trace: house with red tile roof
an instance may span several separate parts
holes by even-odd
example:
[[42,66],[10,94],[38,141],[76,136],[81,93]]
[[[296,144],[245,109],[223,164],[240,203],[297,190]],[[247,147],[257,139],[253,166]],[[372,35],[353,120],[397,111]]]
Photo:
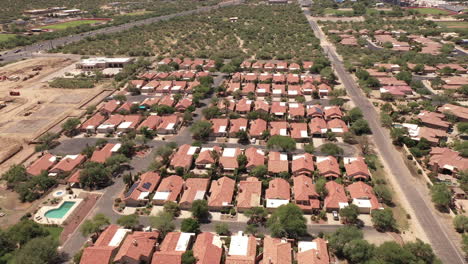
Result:
[[142,119],[142,116],[138,115],[125,115],[122,124],[121,122],[117,128],[117,131],[122,132],[127,132],[135,130]]
[[252,67],[252,63],[248,61],[243,61],[241,65],[240,64],[240,68],[244,70],[248,70]]
[[142,206],[146,204],[149,200],[149,195],[155,191],[162,177],[156,172],[149,171],[142,174],[136,182],[127,190],[123,194],[122,201],[128,206]]
[[450,104],[444,104],[444,105],[438,108],[437,111],[441,113],[450,113],[454,115],[458,118],[460,122],[468,122],[468,107],[461,106]]
[[264,70],[269,71],[270,71],[270,72],[275,70],[276,69],[276,65],[272,62],[266,62],[263,67]]
[[180,119],[177,115],[173,114],[173,115],[162,116],[161,121],[156,130],[158,134],[175,134],[177,131],[180,125]]
[[291,134],[291,138],[295,139],[298,142],[302,142],[309,141],[309,137],[307,123],[290,123]]
[[[280,89],[283,91],[283,95],[285,90],[286,77],[284,74],[278,73],[274,73],[273,76],[272,82],[274,83],[273,88],[274,91],[276,86],[278,88],[276,89]],[[279,96],[277,92],[276,94],[273,90],[273,95]]]
[[276,64],[276,70],[279,71],[287,71],[288,69],[288,63],[285,61],[278,61]]
[[252,147],[249,148],[245,150],[245,155],[247,159],[246,169],[249,171],[255,168],[255,167],[265,165],[265,154],[263,150]]
[[216,68],[216,62],[213,60],[207,60],[205,65],[203,66],[203,70],[208,71],[217,69]]
[[209,193],[208,206],[210,210],[219,211],[225,208],[232,207],[233,205],[232,200],[233,202],[233,196],[236,182],[232,179],[225,176],[213,181],[212,181]]
[[263,63],[261,62],[257,62],[259,61],[255,62],[251,65],[251,68],[254,70],[263,70]]
[[117,112],[124,115],[130,112],[131,108],[131,106],[134,104],[131,102],[127,102],[129,101],[122,103],[119,108],[118,108],[116,112]]
[[319,95],[323,97],[323,96],[327,96],[332,90],[332,89],[328,84],[322,83],[318,85],[317,88]]
[[258,77],[258,74],[256,73],[243,73],[241,74],[242,78],[242,81],[245,82],[256,82]]
[[186,95],[187,94],[189,94],[193,93],[194,88],[200,85],[200,82],[198,81],[190,81],[192,82],[188,82],[187,87],[185,90]]
[[296,120],[300,120],[304,118],[305,113],[305,109],[302,103],[290,103],[288,104],[289,108],[288,112],[289,118],[289,119]]
[[289,172],[289,165],[288,156],[286,153],[282,153],[274,151],[270,151],[268,155],[268,171],[273,174],[278,174],[282,172]]
[[304,212],[309,213],[315,212],[320,210],[320,204],[319,195],[316,191],[315,186],[312,182],[311,178],[302,174],[298,176],[293,177],[293,183],[294,203],[300,207]]
[[140,89],[148,82],[145,80],[131,80],[129,83],[130,88],[132,86],[138,89]]
[[121,144],[119,143],[113,144],[115,143],[108,143],[101,148],[102,149],[96,150],[94,151],[90,160],[90,161],[94,162],[103,163],[110,157],[119,151]]
[[371,175],[369,169],[367,165],[362,157],[360,157],[353,159],[349,160],[345,160],[344,164],[346,171],[346,175],[349,179],[354,180],[367,180],[371,178]]
[[80,260],[80,264],[93,264],[97,263],[110,264],[112,260],[117,253],[119,248],[127,233],[132,231],[128,229],[124,229],[117,225],[109,225],[99,236],[98,238],[92,246],[86,247],[84,249]]
[[237,169],[239,165],[238,164],[237,158],[241,153],[242,152],[240,148],[224,148],[223,152],[219,158],[219,164],[223,171],[228,171],[232,172],[236,169]]
[[244,118],[238,118],[236,119],[230,119],[230,123],[229,134],[230,137],[237,137],[237,133],[241,131],[247,131],[248,120]]
[[182,259],[182,255],[187,251],[192,244],[195,236],[195,234],[193,233],[173,232],[169,232],[164,239],[160,246],[158,251],[154,252],[151,264],[180,264]]
[[256,95],[260,97],[269,96],[271,93],[271,84],[267,83],[258,83],[255,92]]
[[264,73],[260,73],[258,77],[258,81],[262,83],[263,82],[271,82],[273,78],[273,74],[268,72],[262,72]]
[[393,97],[398,98],[403,98],[407,96],[408,95],[412,95],[413,93],[413,91],[410,86],[405,85],[403,86],[384,86],[380,88],[381,97],[385,94],[391,94]]
[[241,114],[246,114],[251,111],[253,105],[253,101],[245,98],[244,98],[240,100],[239,100],[236,105],[236,112],[240,113]]
[[462,171],[468,170],[468,158],[462,157],[459,152],[447,148],[433,147],[430,152],[429,164],[434,172],[439,172],[449,174],[457,174]]
[[237,205],[237,209],[240,213],[251,208],[261,206],[262,182],[253,177],[249,177],[245,180],[240,181],[238,185]]
[[214,157],[213,151],[217,152],[219,157],[221,153],[221,147],[217,146],[215,146],[211,148],[202,148],[195,162],[195,166],[200,169],[206,169],[211,168],[211,167],[216,161]]
[[269,113],[270,111],[270,105],[265,101],[255,101],[254,104],[254,111],[259,112]]
[[223,244],[221,238],[217,235],[207,232],[201,232],[197,237],[195,242],[193,246],[193,255],[197,260],[196,264],[220,264],[223,253]]
[[164,105],[166,106],[173,107],[175,103],[175,100],[169,95],[162,97],[159,102],[159,105]]
[[81,169],[77,169],[67,180],[67,184],[68,183],[70,187],[75,188],[80,188],[80,175]]
[[145,127],[149,130],[154,131],[162,121],[162,119],[160,116],[154,115],[150,115],[144,120],[140,124],[137,129],[139,131],[141,131],[142,128]]
[[227,100],[219,100],[217,106],[221,112],[226,113],[230,111],[234,111],[236,104],[237,103],[233,100],[225,99]]
[[78,155],[67,155],[60,160],[49,172],[52,173],[60,173],[71,172],[84,162],[86,160],[86,156],[85,156],[81,154],[76,154]]
[[179,202],[179,204],[180,208],[185,209],[189,209],[192,207],[192,203],[196,200],[204,200],[209,186],[210,180],[207,178],[188,178],[185,182],[183,195],[182,196]]
[[307,117],[314,118],[318,117],[319,118],[323,118],[324,116],[324,110],[322,106],[320,105],[311,105],[313,106],[307,105],[307,114],[306,112]]
[[104,103],[99,109],[100,112],[104,114],[110,114],[117,110],[117,108],[120,106],[120,102],[116,100],[111,100],[109,101]]
[[160,99],[160,97],[151,97],[153,98],[148,98],[144,99],[140,105],[143,106],[150,108],[153,106],[157,105],[159,103]]
[[458,76],[449,76],[451,77],[446,77],[442,79],[445,84],[441,87],[444,89],[455,90],[460,88],[465,85],[468,85],[468,82],[466,77]]
[[322,118],[318,117],[314,117],[311,121],[309,125],[309,129],[312,136],[318,137],[322,137],[323,135],[327,133],[328,129],[327,122]]
[[174,94],[177,93],[183,93],[187,86],[187,81],[174,81],[172,87],[170,89],[170,93]]
[[[283,97],[281,96],[286,95],[286,86],[284,84],[280,84],[276,83],[272,85],[271,93],[273,97]],[[281,76],[283,76],[282,74]]]
[[332,156],[328,156],[326,157],[317,157],[317,168],[321,176],[327,178],[325,179],[329,179],[333,180],[340,177],[341,173],[338,162],[336,158]]
[[341,119],[343,117],[343,113],[342,112],[338,106],[327,106],[323,108],[324,110],[324,114],[325,120],[329,120],[339,118],[337,119]]
[[349,130],[346,124],[343,120],[336,118],[337,119],[332,119],[328,121],[327,122],[327,126],[330,131],[336,134],[341,135],[349,131]]
[[[236,82],[230,81],[232,82],[227,83],[227,87],[226,92],[229,94],[231,94],[239,90],[240,90],[241,86],[241,83],[237,82]],[[254,85],[253,82],[252,85]]]
[[269,123],[270,127],[270,135],[273,136],[278,135],[285,136],[289,136],[288,129],[289,124],[285,121],[273,121]]
[[84,122],[82,124],[79,129],[80,129],[80,131],[88,133],[95,133],[97,128],[106,118],[106,117],[99,112],[98,112],[95,114],[90,118]]
[[177,202],[179,197],[183,191],[184,181],[181,176],[173,175],[168,177],[163,178],[153,198],[153,204],[160,205],[164,205],[164,203],[168,201]]
[[47,171],[55,165],[57,161],[57,158],[53,155],[49,153],[45,153],[44,155],[37,159],[31,164],[26,168],[26,172],[31,175],[34,176],[39,176],[43,171]]
[[115,132],[118,126],[123,122],[125,117],[123,115],[117,114],[112,114],[107,120],[102,123],[97,128],[97,132],[100,133],[111,133]]
[[269,209],[273,209],[277,208],[282,205],[288,204],[291,198],[290,190],[290,186],[288,182],[284,179],[280,178],[274,178],[273,180],[269,181],[269,186],[265,193],[266,204],[266,208]]
[[212,131],[212,136],[217,137],[226,137],[227,135],[229,120],[225,118],[216,118],[214,119],[210,119],[211,125],[212,123],[212,127],[213,133]]
[[191,65],[193,64],[193,60],[189,58],[184,58],[181,64],[180,65],[180,69],[190,69]]
[[327,264],[331,263],[330,256],[329,258],[328,248],[327,244],[328,242],[321,238],[317,238],[310,242],[308,241],[299,241],[298,245],[297,264]]
[[[246,84],[242,85],[242,89],[241,94],[245,96],[246,96],[250,93],[255,93],[256,86],[255,83],[244,83]],[[244,104],[245,105],[241,106],[241,112],[245,112],[245,107],[247,107],[244,102]],[[238,103],[236,106],[236,111],[239,111],[238,107]],[[247,101],[247,99],[240,99],[243,100]],[[252,105],[247,105],[249,106],[251,106]],[[242,109],[243,107],[244,109]]]
[[288,89],[287,92],[288,98],[296,98],[298,96],[302,96],[302,90],[300,85],[288,85]]
[[251,138],[259,138],[262,136],[263,132],[267,130],[267,123],[265,120],[261,119],[250,120],[250,125],[249,134]]
[[302,64],[304,70],[309,71],[309,70],[313,65],[314,63],[310,61],[303,61]]
[[[287,78],[287,83],[291,85],[295,85],[300,83],[300,76],[299,74],[295,74],[289,73],[286,78]],[[288,89],[289,90],[291,88],[288,88]],[[290,87],[292,86],[288,86]]]
[[306,82],[302,84],[301,87],[302,94],[307,95],[312,95],[313,93],[316,89],[312,82]]
[[178,102],[175,107],[177,111],[182,112],[183,112],[192,105],[193,102],[192,101],[190,98],[184,98]]
[[225,264],[256,264],[257,241],[255,237],[251,235],[244,235],[242,231],[239,231],[237,235],[233,235],[230,242],[228,254],[227,253]]
[[373,188],[367,184],[361,181],[358,181],[351,184],[346,188],[349,193],[352,200],[352,204],[355,204],[358,208],[360,213],[370,214],[372,210],[376,210],[382,208],[382,207],[374,193]]
[[447,131],[450,126],[449,122],[442,120],[445,119],[445,115],[440,113],[425,111],[421,111],[417,116],[417,117],[425,126],[436,129],[443,129],[441,130]]
[[297,63],[291,63],[288,68],[289,71],[299,71],[301,70],[301,66]]
[[303,175],[312,176],[314,170],[314,166],[313,155],[312,155],[308,153],[302,153],[304,154],[299,154],[293,155],[292,159],[291,168],[292,173],[294,176]]
[[148,263],[150,262],[157,243],[159,238],[160,233],[157,231],[148,232],[136,231],[127,236],[121,246],[117,254],[114,259],[113,263],[120,264],[131,264]]
[[263,241],[263,259],[261,263],[266,264],[292,264],[292,248],[291,243],[284,239],[277,238],[273,238],[269,236],[266,236]]
[[349,200],[347,196],[344,188],[343,185],[336,183],[338,182],[332,181],[330,181],[326,183],[325,188],[326,188],[328,193],[324,201],[324,208],[328,212],[334,211],[338,211],[342,208],[348,206],[348,200]]
[[185,170],[183,171],[188,171],[191,167],[193,162],[193,158],[194,154],[196,154],[199,148],[199,147],[192,146],[187,144],[183,144],[185,145],[180,146],[176,153],[173,155],[170,162],[170,166],[175,169],[179,167],[183,168]]

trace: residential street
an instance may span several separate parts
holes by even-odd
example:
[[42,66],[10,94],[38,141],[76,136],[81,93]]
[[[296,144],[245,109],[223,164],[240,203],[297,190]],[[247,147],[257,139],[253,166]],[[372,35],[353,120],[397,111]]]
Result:
[[436,253],[444,263],[450,264],[465,263],[464,259],[452,236],[454,230],[448,230],[452,227],[443,224],[434,210],[430,200],[425,199],[424,195],[420,189],[414,187],[413,177],[404,162],[400,154],[391,143],[391,138],[388,131],[381,126],[378,114],[371,103],[362,92],[351,76],[345,69],[334,48],[326,42],[325,37],[316,23],[312,18],[308,10],[304,10],[311,27],[314,31],[316,36],[320,39],[325,52],[328,56],[339,78],[344,85],[348,94],[354,102],[357,105],[362,109],[364,116],[372,130],[375,143],[386,164],[387,164],[404,195],[414,211],[416,215],[417,220],[425,232],[431,243]]

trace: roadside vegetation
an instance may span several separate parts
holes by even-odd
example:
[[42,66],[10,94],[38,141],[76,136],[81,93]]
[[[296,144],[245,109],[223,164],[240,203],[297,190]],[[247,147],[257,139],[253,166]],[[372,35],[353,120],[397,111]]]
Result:
[[[65,46],[55,51],[79,54],[106,55],[149,56],[153,55],[174,57],[178,56],[208,58],[239,58],[274,59],[299,59],[306,60],[315,58],[320,55],[319,41],[314,37],[306,19],[297,5],[276,6],[252,5],[242,5],[213,11],[207,14],[175,18],[170,20],[135,28],[125,32],[88,38],[75,44]],[[231,22],[228,17],[238,17],[237,22]],[[282,19],[278,20],[279,15]]]

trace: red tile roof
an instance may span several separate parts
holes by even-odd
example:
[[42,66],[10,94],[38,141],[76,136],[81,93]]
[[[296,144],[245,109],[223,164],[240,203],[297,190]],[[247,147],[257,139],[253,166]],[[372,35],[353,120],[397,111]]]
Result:
[[178,243],[182,233],[180,232],[169,232],[164,239],[160,246],[160,250],[155,252],[151,264],[181,264],[181,258],[183,254],[186,250],[176,250]]
[[292,264],[292,248],[291,243],[288,242],[279,238],[273,238],[267,235],[264,239],[264,244],[263,257],[262,264]]
[[81,130],[91,129],[95,129],[105,120],[105,116],[104,116],[99,112],[98,112],[95,114],[90,118],[84,122],[82,124],[80,127]]
[[208,200],[208,205],[211,207],[219,207],[228,205],[232,204],[232,200],[235,186],[235,181],[232,179],[227,177],[223,177],[219,179],[212,182],[210,189],[210,196]]
[[331,177],[336,178],[340,177],[341,174],[338,162],[336,158],[332,156],[329,156],[324,159],[318,162],[317,163],[317,168],[320,173],[320,175],[326,178]]
[[229,120],[225,118],[219,119],[211,119],[210,122],[212,123],[212,127],[213,131],[215,134],[222,133],[226,133],[227,131]]
[[105,103],[104,103],[100,109],[100,111],[108,113],[111,113],[115,111],[119,107],[120,103],[120,102],[116,100],[112,100]]
[[371,175],[367,165],[362,157],[358,157],[358,158],[346,164],[345,165],[346,173],[348,177],[355,179],[369,179]]
[[329,264],[330,262],[330,258],[328,253],[327,242],[321,238],[317,238],[312,241],[316,243],[316,248],[307,250],[306,251],[298,252],[297,257],[297,263],[300,264]]
[[237,209],[246,209],[254,207],[260,206],[261,193],[262,187],[262,183],[256,178],[252,177],[248,177],[247,179],[239,182],[239,189],[237,199]]
[[288,172],[289,172],[289,162],[287,156],[287,154],[273,151],[270,151],[268,157],[269,157],[268,164],[268,171],[273,173]]
[[332,181],[328,181],[325,186],[328,192],[327,196],[324,201],[324,206],[325,208],[338,209],[340,208],[340,203],[348,203],[348,198],[346,195],[345,189],[344,189],[343,185],[336,183],[338,182]]
[[433,147],[431,150],[430,155],[429,165],[436,166],[441,169],[446,169],[451,171],[458,172],[468,170],[468,159],[461,156],[459,152],[446,148]]
[[290,117],[295,118],[300,118],[304,117],[305,113],[305,109],[303,105],[304,104],[298,103],[289,103],[289,108],[288,112]]
[[[253,236],[249,235],[248,238],[248,242],[246,255],[232,255],[228,254],[226,258],[225,264],[256,264],[256,255],[257,245],[256,238]],[[233,239],[231,236],[231,242],[230,247],[234,246],[233,243]]]
[[108,158],[112,156],[112,154],[117,152],[120,148],[121,144],[119,143],[115,144],[111,143],[107,143],[106,145],[99,150],[95,150],[90,160],[93,162],[95,162],[104,163]]
[[253,104],[253,101],[248,99],[244,99],[246,98],[239,100],[236,105],[236,111],[239,112],[250,112],[252,108]]
[[247,161],[246,168],[248,169],[252,169],[258,166],[264,165],[265,163],[265,156],[263,150],[252,147],[251,147],[245,150],[245,156],[247,157]]
[[195,162],[196,165],[204,165],[213,164],[215,163],[215,159],[213,157],[213,153],[211,152],[216,151],[219,155],[221,152],[221,147],[217,146],[215,146],[211,149],[212,148],[206,148],[201,150]]
[[170,201],[176,202],[178,197],[182,190],[184,183],[184,181],[181,176],[173,175],[168,177],[167,177],[162,180],[157,190],[157,194],[159,192],[169,192],[167,199],[163,202]]
[[109,246],[109,244],[112,239],[117,231],[120,227],[117,225],[109,225],[100,235],[96,241],[93,246],[88,247],[84,248],[82,256],[79,264],[85,264],[106,263],[110,263],[112,256],[117,252],[118,246]]
[[250,121],[250,126],[249,133],[251,136],[258,137],[262,135],[265,130],[266,132],[267,126],[267,122],[261,119],[258,119]]
[[220,264],[223,252],[222,242],[218,236],[208,232],[203,232],[198,235],[196,240],[193,246],[193,252],[194,256],[197,260],[196,264]]
[[276,135],[287,136],[289,135],[288,130],[288,123],[285,121],[272,121],[274,122],[270,122],[270,135],[272,136]]
[[230,119],[230,127],[229,132],[232,133],[236,133],[242,130],[245,131],[247,131],[248,120],[244,118],[238,118],[236,119]]
[[291,169],[293,174],[295,175],[306,174],[310,175],[313,173],[314,169],[313,155],[312,155],[308,153],[304,153],[302,154],[294,155],[292,159],[292,164]]
[[241,153],[241,152],[240,148],[224,148],[223,152],[220,158],[219,159],[219,163],[222,168],[226,170],[228,169],[231,170],[238,168],[238,163],[237,158]]
[[327,122],[327,125],[328,129],[335,133],[344,133],[349,131],[349,130],[346,124],[343,120],[339,119],[332,119]]
[[69,183],[79,183],[80,181],[80,171],[82,170],[78,170],[72,174],[67,181]]
[[307,124],[305,123],[290,123],[291,132],[291,136],[292,138],[297,140],[302,139],[307,139],[309,138]]
[[139,263],[140,261],[147,260],[151,259],[151,256],[154,251],[154,247],[158,241],[159,235],[158,231],[149,232],[145,232],[135,231],[134,233],[127,236],[114,259],[114,262],[126,263],[127,262],[132,261],[135,263]]
[[373,188],[365,183],[361,181],[358,181],[351,184],[346,188],[349,193],[351,198],[354,199],[367,199],[370,201],[371,205],[371,210],[379,209],[381,206],[378,200],[373,191]]
[[[161,176],[156,172],[148,171],[150,172],[143,173],[140,177],[138,181],[133,184],[133,185],[124,195],[123,201],[131,201],[129,200],[135,201],[144,200],[148,199],[149,194],[153,192],[156,188],[161,180]],[[146,196],[142,197],[145,192]]]
[[308,200],[312,198],[318,198],[319,194],[317,193],[315,188],[315,184],[312,184],[312,179],[309,177],[304,175],[301,175],[293,177],[293,187],[294,199],[297,201],[304,201]]
[[140,130],[144,127],[146,127],[151,130],[156,130],[157,127],[160,123],[162,121],[160,116],[154,115],[150,115],[138,126],[138,130]]
[[326,120],[332,119],[335,118],[342,118],[343,114],[339,107],[337,106],[326,106],[328,107],[324,107],[324,115]]
[[187,144],[183,144],[185,145],[180,146],[176,153],[172,156],[170,163],[171,166],[175,168],[180,167],[184,168],[186,170],[190,168],[193,162],[193,156],[198,148]]
[[47,171],[54,165],[56,161],[56,157],[53,155],[49,153],[45,153],[45,154],[36,160],[30,165],[27,168],[27,173],[36,176],[40,175],[42,171]]
[[68,155],[61,159],[51,170],[51,172],[70,172],[86,160],[86,156],[79,154],[77,155]]
[[179,202],[179,204],[186,206],[191,206],[192,203],[196,200],[203,200],[204,198],[210,182],[211,181],[207,178],[188,178],[185,182],[183,195],[182,196]]
[[265,198],[268,199],[277,199],[290,200],[291,197],[290,192],[290,186],[288,182],[284,179],[280,178],[275,178],[269,182],[269,186],[267,190],[266,189]]
[[325,134],[328,130],[326,121],[322,118],[318,117],[316,117],[312,119],[310,123],[309,128],[311,132],[311,134]]

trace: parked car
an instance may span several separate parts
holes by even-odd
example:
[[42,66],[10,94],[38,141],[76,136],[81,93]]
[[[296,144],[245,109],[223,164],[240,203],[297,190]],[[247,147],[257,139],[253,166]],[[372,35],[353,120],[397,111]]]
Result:
[[336,221],[340,220],[339,219],[339,215],[337,211],[332,211],[333,219]]

